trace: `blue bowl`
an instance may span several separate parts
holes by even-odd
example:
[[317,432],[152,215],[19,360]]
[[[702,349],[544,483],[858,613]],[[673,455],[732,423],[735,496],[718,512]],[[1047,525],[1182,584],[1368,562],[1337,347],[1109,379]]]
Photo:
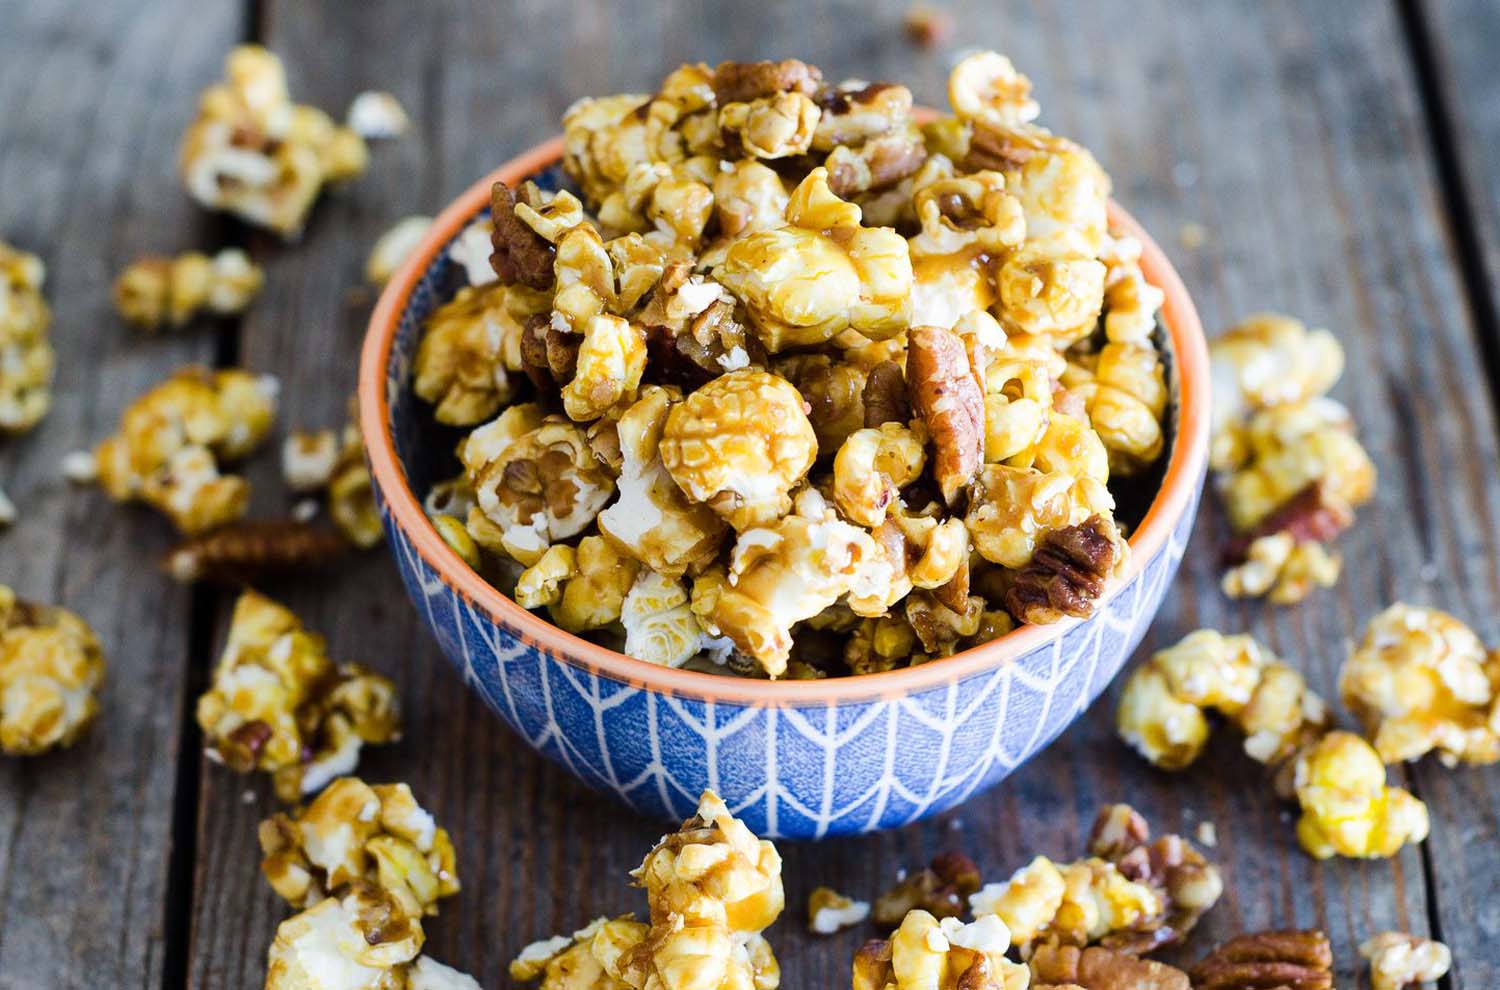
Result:
[[674,822],[690,816],[703,789],[712,787],[759,836],[806,839],[899,827],[946,810],[1000,781],[1054,739],[1106,688],[1144,635],[1180,562],[1196,514],[1208,440],[1207,347],[1189,297],[1160,250],[1123,211],[1111,204],[1111,222],[1142,239],[1144,273],[1168,295],[1161,324],[1170,391],[1168,447],[1160,486],[1142,507],[1128,568],[1089,619],[1026,627],[950,658],[906,670],[817,681],[767,682],[661,667],[626,657],[558,629],[497,592],[445,545],[422,511],[418,494],[454,468],[440,469],[457,435],[433,425],[430,409],[411,391],[411,368],[425,317],[463,282],[445,251],[464,226],[487,210],[491,182],[534,180],[548,188],[562,183],[560,138],[531,150],[476,184],[440,216],[425,241],[384,289],[366,337],[360,372],[361,425],[389,546],[417,613],[465,680],[522,740],[581,780],[651,817]]

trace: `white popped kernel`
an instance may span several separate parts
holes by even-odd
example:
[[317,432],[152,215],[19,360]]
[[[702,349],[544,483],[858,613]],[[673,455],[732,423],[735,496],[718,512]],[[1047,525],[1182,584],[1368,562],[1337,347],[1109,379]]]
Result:
[[346,118],[346,125],[366,139],[381,139],[398,137],[405,133],[411,123],[403,107],[393,94],[383,91],[364,91],[357,95],[350,105]]

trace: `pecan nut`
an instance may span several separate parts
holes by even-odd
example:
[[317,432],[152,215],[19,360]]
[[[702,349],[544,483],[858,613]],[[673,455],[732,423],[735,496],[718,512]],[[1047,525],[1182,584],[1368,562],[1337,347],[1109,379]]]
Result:
[[934,473],[945,501],[952,506],[977,472],[983,459],[985,417],[982,387],[971,366],[963,339],[951,331],[931,326],[918,326],[910,330],[906,368],[906,379],[914,408],[928,427],[935,448]]
[[537,290],[548,289],[552,284],[555,247],[516,215],[517,200],[514,192],[503,182],[495,182],[491,192],[491,211],[493,224],[491,266],[502,282],[513,284],[518,283]]
[[202,580],[224,585],[237,586],[267,575],[323,567],[344,553],[345,543],[337,533],[292,520],[261,520],[237,523],[182,541],[163,558],[161,568],[176,581],[186,583]]
[[887,360],[881,362],[870,370],[863,388],[862,399],[865,427],[877,427],[888,422],[907,423],[912,415],[904,376],[901,366],[895,362]]
[[1272,930],[1239,936],[1220,945],[1190,970],[1194,990],[1255,990],[1277,988],[1288,990],[1332,990],[1332,954],[1327,936],[1320,930]]
[[1044,945],[1036,949],[1029,962],[1035,987],[1050,985],[1074,985],[1087,990],[1190,990],[1189,976],[1179,969],[1157,961],[1142,959],[1108,948],[1059,945]]
[[970,858],[959,852],[951,851],[937,855],[927,868],[907,876],[875,900],[872,917],[878,924],[889,926],[900,924],[907,914],[914,909],[925,910],[937,918],[956,917],[965,912],[968,896],[979,890],[981,883],[979,870]]
[[1046,536],[1037,549],[1032,561],[1018,572],[1006,595],[1006,606],[1019,621],[1033,623],[1054,623],[1063,616],[1087,617],[1093,614],[1095,603],[1105,590],[1107,580],[1119,561],[1122,540],[1113,521],[1097,514],[1081,524],[1056,530]]
[[822,81],[821,70],[795,59],[777,61],[738,62],[728,61],[720,63],[714,72],[713,86],[716,101],[719,106],[736,102],[746,102],[784,92],[797,92],[811,97],[818,89]]
[[1346,501],[1330,497],[1323,483],[1315,481],[1304,488],[1289,501],[1269,515],[1252,529],[1237,536],[1226,545],[1223,552],[1225,566],[1231,566],[1243,563],[1251,546],[1257,539],[1285,532],[1297,543],[1330,541],[1352,524],[1354,519],[1353,511]]

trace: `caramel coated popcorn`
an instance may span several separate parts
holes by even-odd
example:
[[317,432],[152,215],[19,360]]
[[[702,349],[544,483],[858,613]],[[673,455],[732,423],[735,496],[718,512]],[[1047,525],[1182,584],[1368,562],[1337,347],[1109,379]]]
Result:
[[289,802],[320,790],[334,778],[354,772],[362,745],[390,742],[399,736],[397,706],[392,681],[355,664],[335,665],[326,654],[323,638],[304,630],[295,614],[260,594],[247,590],[236,602],[226,643],[208,691],[198,699],[196,714],[210,757],[238,772],[262,771],[272,774],[278,796]]
[[1485,764],[1500,761],[1500,652],[1486,649],[1472,630],[1452,616],[1439,610],[1397,603],[1372,618],[1362,641],[1346,660],[1340,672],[1340,693],[1345,705],[1359,717],[1382,760],[1387,764],[1416,759],[1434,750],[1445,764]]
[[373,547],[383,539],[383,530],[374,499],[373,485],[365,459],[363,440],[359,430],[357,402],[351,397],[348,407],[348,422],[339,430],[293,431],[287,435],[282,448],[282,478],[293,491],[306,494],[324,493],[333,524],[349,544],[362,549]]
[[1110,805],[1100,811],[1089,838],[1089,857],[1061,864],[1040,855],[1004,883],[987,884],[969,899],[976,917],[997,916],[1008,928],[1013,943],[1026,958],[1041,944],[1083,946],[1095,943],[1135,956],[1181,941],[1222,894],[1223,884],[1218,869],[1181,836],[1167,834],[1151,841],[1147,822],[1127,805]]
[[241,518],[248,508],[249,484],[240,476],[220,474],[221,465],[248,457],[268,435],[275,417],[279,387],[275,379],[235,369],[218,371],[188,366],[132,402],[122,414],[118,433],[101,442],[95,449],[99,485],[116,501],[141,500],[169,517],[183,534],[198,534]]
[[528,945],[510,965],[511,979],[522,982],[540,979],[541,990],[652,990],[668,986],[686,990],[775,990],[780,981],[779,965],[761,932],[777,919],[784,906],[780,859],[772,842],[756,839],[711,791],[704,792],[696,814],[655,846],[631,877],[646,891],[650,921],[600,918],[570,937],[561,936]]
[[264,272],[239,248],[226,248],[211,257],[199,252],[186,252],[175,257],[149,256],[132,263],[116,279],[113,289],[116,311],[124,320],[144,330],[153,331],[166,327],[182,327],[197,314],[205,312],[218,316],[235,315],[244,311],[258,294],[264,283]]
[[340,125],[318,108],[291,102],[281,61],[275,55],[258,45],[241,45],[226,58],[224,80],[207,88],[200,97],[196,116],[183,136],[178,165],[189,194],[204,207],[228,212],[289,239],[297,238],[316,198],[325,185],[356,177],[366,169],[368,153],[364,140],[354,129]]
[[92,722],[98,711],[96,693],[105,673],[105,662],[96,635],[80,617],[62,608],[33,604],[17,598],[12,589],[0,583],[0,752],[14,756],[36,755],[54,748],[71,746]]
[[937,919],[926,911],[916,910],[908,914],[888,940],[870,940],[856,952],[852,967],[853,990],[965,990],[970,987],[983,987],[998,990],[1027,990],[1030,977],[1028,968],[1005,957],[1011,943],[1010,935],[1001,919],[991,914],[968,924],[954,918]]
[[479,990],[477,981],[420,953],[425,937],[419,917],[407,915],[393,896],[376,886],[357,882],[347,894],[322,900],[280,924],[268,954],[265,990]]
[[1343,371],[1344,355],[1336,339],[1327,330],[1308,330],[1299,320],[1275,314],[1256,314],[1222,335],[1210,346],[1214,384],[1213,435],[1210,458],[1219,491],[1237,535],[1224,552],[1229,566],[1221,587],[1231,597],[1267,596],[1280,605],[1304,600],[1314,587],[1331,587],[1337,580],[1341,561],[1326,545],[1353,522],[1354,510],[1374,496],[1376,468],[1356,438],[1349,410],[1324,395]]
[[379,888],[396,901],[407,916],[437,914],[437,901],[459,891],[453,844],[448,834],[416,802],[407,784],[369,786],[354,776],[334,780],[309,805],[293,813],[278,813],[260,824],[258,835],[264,858],[260,867],[274,890],[291,905],[301,909],[342,894],[360,882]]
[[1297,824],[1297,838],[1305,850],[1316,859],[1326,859],[1335,855],[1362,858],[1383,858],[1395,855],[1403,844],[1423,841],[1429,832],[1429,813],[1424,803],[1404,789],[1387,786],[1385,768],[1373,747],[1353,733],[1338,731],[1329,733],[1299,756],[1295,768],[1294,786],[1302,814]]
[[[1125,570],[1127,521],[1116,521],[1113,478],[1149,477],[1167,448],[1169,393],[1158,314],[1165,296],[1143,276],[1140,243],[1108,228],[1109,178],[1086,149],[1039,126],[1029,80],[999,53],[974,53],[954,68],[949,87],[954,116],[920,124],[907,86],[855,79],[832,82],[801,61],[681,65],[654,92],[581,99],[563,114],[565,188],[493,184],[489,219],[476,221],[450,252],[470,282],[427,317],[412,382],[438,422],[471,430],[459,451],[472,501],[434,514],[463,522],[484,574],[496,559],[526,571],[521,602],[602,643],[661,662],[771,678],[878,672],[947,656],[1028,623],[1089,616]],[[846,649],[816,644],[829,614],[843,616]],[[584,544],[590,560],[616,568],[585,577]],[[598,608],[584,607],[583,587],[600,592]],[[1302,581],[1322,575],[1308,560]]]
[[1326,703],[1308,688],[1302,675],[1246,634],[1226,636],[1209,629],[1195,631],[1171,648],[1158,652],[1132,672],[1121,695],[1116,721],[1121,737],[1154,765],[1171,770],[1184,769],[1198,758],[1211,732],[1205,712],[1215,711],[1237,726],[1245,735],[1244,750],[1258,762],[1274,766],[1284,763],[1327,728]]
[[40,258],[0,241],[0,433],[19,433],[30,429],[44,416],[50,407],[55,355],[49,340],[51,312],[42,295],[46,267]]
[[1438,981],[1449,972],[1453,957],[1448,947],[1441,942],[1399,932],[1389,931],[1377,934],[1360,945],[1359,954],[1370,962],[1372,990],[1400,990],[1413,984]]

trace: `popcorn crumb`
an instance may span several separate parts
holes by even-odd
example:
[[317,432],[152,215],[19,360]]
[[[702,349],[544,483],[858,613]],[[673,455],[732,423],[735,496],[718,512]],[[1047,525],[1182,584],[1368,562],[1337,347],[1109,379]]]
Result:
[[241,802],[245,805],[252,805],[256,803],[258,799],[256,792],[250,789],[247,789],[241,792]]
[[293,505],[290,514],[294,521],[305,523],[309,522],[319,514],[321,506],[316,499],[306,498],[298,501]]
[[98,463],[93,453],[85,450],[78,450],[66,454],[61,462],[61,468],[64,478],[70,482],[76,484],[85,485],[94,483],[98,477]]
[[1204,245],[1207,238],[1207,232],[1203,226],[1195,222],[1187,222],[1180,225],[1178,229],[1179,242],[1186,250],[1196,250]]
[[373,140],[394,138],[405,134],[410,125],[409,117],[401,104],[393,94],[385,91],[365,91],[358,94],[351,103],[346,115],[346,125],[363,138]]
[[382,286],[416,248],[432,225],[432,217],[415,215],[402,219],[385,231],[374,244],[366,261],[364,271],[367,282]]
[[1206,820],[1198,824],[1195,833],[1195,837],[1200,844],[1210,848],[1217,847],[1217,832],[1215,824],[1211,821]]
[[866,902],[854,900],[827,887],[821,885],[809,895],[808,908],[809,930],[816,934],[830,935],[863,922],[870,915],[870,905]]

